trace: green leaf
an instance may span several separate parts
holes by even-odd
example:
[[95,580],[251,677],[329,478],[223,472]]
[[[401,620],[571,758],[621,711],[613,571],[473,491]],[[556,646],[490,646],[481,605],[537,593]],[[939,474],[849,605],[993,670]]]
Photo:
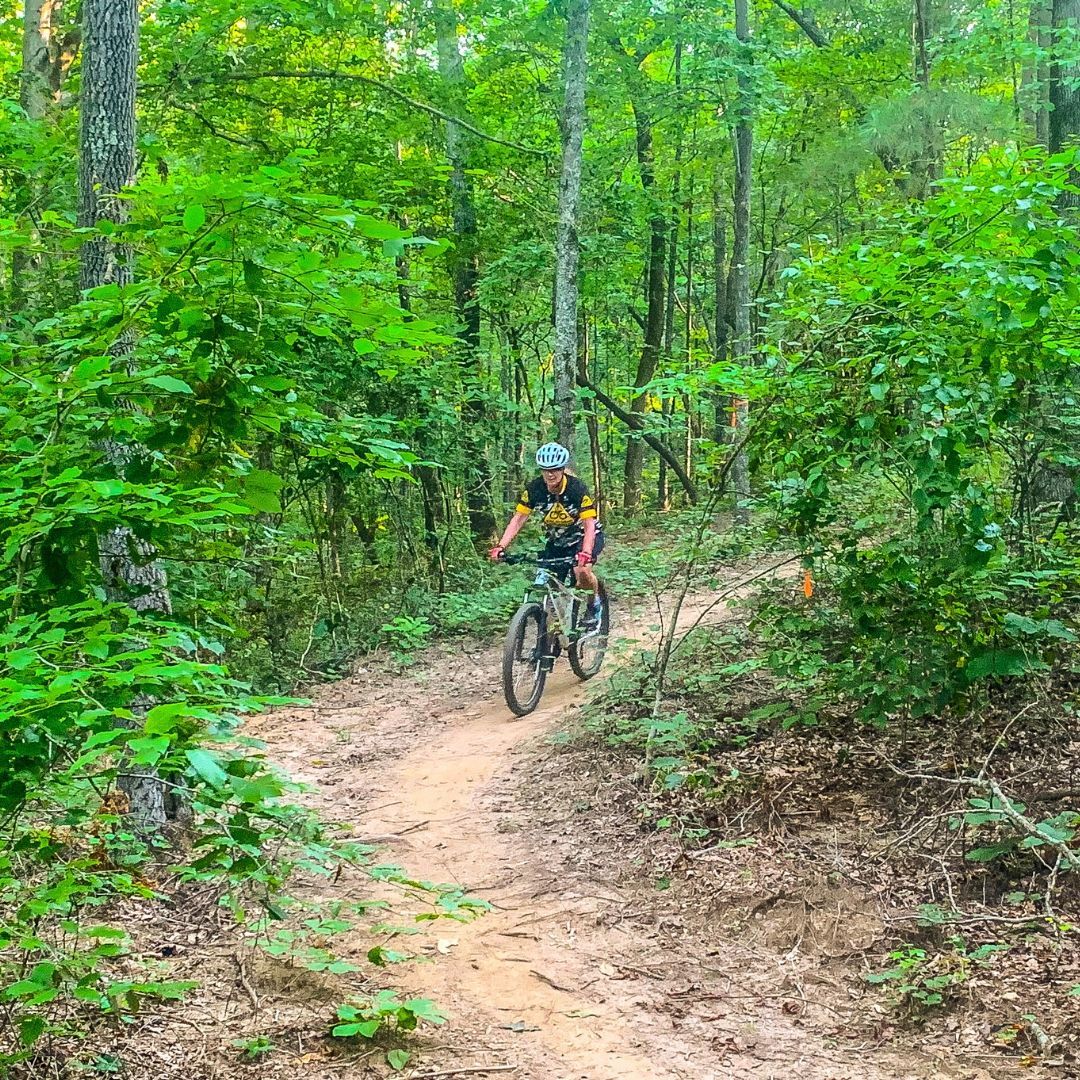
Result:
[[283,480],[275,474],[268,471],[255,469],[244,476],[244,501],[253,509],[259,512],[274,514],[282,512],[282,507],[278,493],[283,486]]
[[254,294],[263,292],[264,278],[262,268],[256,263],[249,259],[244,259],[242,264],[243,268],[243,277],[248,290]]
[[90,357],[82,361],[76,366],[72,374],[73,382],[82,383],[90,381],[109,368],[113,358],[109,356]]
[[45,1030],[46,1026],[46,1020],[38,1015],[24,1018],[20,1023],[19,1038],[21,1044],[27,1048],[32,1047]]
[[26,668],[37,659],[37,654],[33,649],[27,648],[23,648],[15,650],[7,655],[6,660],[9,667],[13,670],[22,670]]
[[208,751],[203,749],[194,748],[186,750],[186,756],[191,766],[202,780],[215,789],[222,789],[228,783],[228,776],[219,764],[215,756]]
[[148,711],[144,724],[144,730],[150,734],[163,734],[171,732],[175,729],[177,721],[189,713],[189,706],[183,702],[178,703],[169,703],[155,706]]
[[968,678],[972,681],[989,676],[1014,676],[1026,674],[1043,666],[1037,659],[1029,657],[1023,650],[1016,648],[987,650],[973,657],[966,666]]
[[183,226],[186,231],[190,233],[196,232],[206,223],[206,212],[204,207],[200,204],[192,204],[187,207],[183,216]]
[[397,1071],[404,1069],[410,1060],[410,1053],[400,1049],[395,1049],[387,1052],[387,1061],[391,1068]]
[[359,1036],[366,1039],[372,1039],[378,1032],[382,1023],[378,1020],[364,1021],[334,1025],[331,1032],[334,1037],[345,1038]]
[[989,862],[1010,853],[1016,848],[1012,842],[1003,842],[969,850],[966,855],[966,860],[977,862]]
[[164,755],[168,750],[171,740],[168,735],[153,735],[133,739],[129,741],[128,746],[133,753],[132,760],[134,764],[147,765],[155,765]]
[[417,1020],[423,1020],[433,1024],[440,1025],[446,1022],[447,1018],[439,1009],[432,1000],[425,998],[415,998],[407,1000],[403,1007],[415,1016]]
[[181,379],[168,375],[157,375],[146,379],[146,383],[153,386],[171,393],[176,393],[193,394],[194,392],[190,385]]

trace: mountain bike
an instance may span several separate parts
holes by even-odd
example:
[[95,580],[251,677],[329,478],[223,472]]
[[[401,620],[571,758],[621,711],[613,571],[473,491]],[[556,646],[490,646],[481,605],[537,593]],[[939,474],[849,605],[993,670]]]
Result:
[[575,558],[549,558],[521,555],[504,555],[502,560],[510,564],[534,564],[537,568],[535,577],[508,628],[503,655],[503,688],[508,707],[516,716],[525,716],[535,709],[541,697],[547,677],[559,655],[565,650],[572,669],[579,679],[586,680],[598,674],[606,652],[610,621],[609,602],[604,586],[600,582],[601,614],[599,626],[585,627],[588,595],[572,587]]

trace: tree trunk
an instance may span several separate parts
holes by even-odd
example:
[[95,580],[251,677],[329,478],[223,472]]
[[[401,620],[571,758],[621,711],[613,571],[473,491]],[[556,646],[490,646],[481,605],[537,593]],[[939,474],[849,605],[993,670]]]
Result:
[[[1054,56],[1049,75],[1049,98],[1051,107],[1048,131],[1048,147],[1051,154],[1057,154],[1068,145],[1075,143],[1080,135],[1080,57],[1076,50],[1076,35],[1080,33],[1080,0],[1052,0],[1052,25]],[[1072,206],[1077,204],[1075,195],[1062,198],[1062,204]]]
[[[465,456],[465,499],[470,529],[476,543],[486,544],[496,530],[490,497],[490,471],[487,466],[481,429],[485,411],[480,393],[479,355],[481,320],[477,291],[479,282],[478,233],[471,181],[468,173],[470,150],[469,132],[452,117],[446,121],[447,153],[451,168],[450,187],[454,241],[451,264],[455,303],[462,329],[460,339],[465,392],[462,419]],[[437,40],[438,67],[450,100],[452,116],[464,118],[465,72],[458,41],[457,21],[452,9],[445,6],[443,1],[435,4],[433,10]]]
[[[135,179],[135,114],[138,25],[137,0],[83,0],[83,31],[78,226],[91,229],[104,219],[122,225],[128,217],[125,201],[119,196]],[[171,610],[171,598],[165,573],[152,546],[125,527],[116,527],[99,539],[99,554],[104,586],[110,599],[129,602],[136,610],[168,614]],[[127,285],[134,279],[130,250],[105,235],[84,241],[80,254],[80,283],[84,291],[108,284]],[[144,828],[159,828],[166,819],[164,787],[155,775],[122,776],[119,783],[129,798],[133,817]],[[104,455],[120,476],[140,449],[109,442],[103,446]],[[130,337],[124,336],[112,350],[122,364],[132,349]]]
[[[723,206],[724,194],[718,169],[713,180],[712,198],[713,240],[714,328],[714,363],[723,364],[728,360],[729,323],[728,318],[727,221]],[[714,438],[717,443],[724,443],[728,437],[727,410],[722,398],[718,396],[716,400]]]
[[[592,470],[592,494],[602,516],[603,510],[603,482],[604,470],[599,425],[594,401],[589,400],[586,413],[586,423],[589,439]],[[589,382],[590,346],[589,324],[586,317],[584,324],[584,346],[580,353],[579,374],[580,384],[585,385]]]
[[942,132],[939,124],[930,116],[931,72],[928,48],[930,32],[929,0],[914,0],[913,35],[913,53],[915,77],[922,91],[925,113],[922,124],[922,149],[912,162],[908,186],[909,194],[921,200],[929,196],[931,184],[940,178],[942,170],[943,146]]
[[[659,463],[657,490],[657,506],[660,511],[665,512],[671,510],[671,503],[667,464],[665,459],[661,457]],[[661,412],[664,419],[664,429],[660,436],[667,443],[666,434],[671,425],[674,411],[674,398],[665,398],[661,405]]]
[[[735,163],[735,193],[733,211],[734,234],[728,293],[733,312],[734,333],[732,343],[732,355],[736,364],[745,365],[750,362],[749,257],[752,169],[752,84],[748,66],[751,61],[749,50],[744,48],[740,50],[740,61],[737,82],[738,92],[736,125],[734,139]],[[748,502],[750,493],[748,459],[744,448],[736,454],[731,471],[736,502],[735,519],[737,524],[746,525],[750,519]],[[733,441],[737,444],[743,440],[748,419],[748,405],[745,398],[737,396],[732,399]],[[750,39],[748,0],[735,0],[736,37],[744,46]]]
[[23,40],[20,103],[29,119],[37,121],[44,119],[55,102],[60,83],[61,64],[60,60],[59,19],[62,8],[62,0],[25,0],[23,27]]
[[1024,103],[1024,118],[1033,132],[1036,144],[1049,147],[1050,103],[1049,99],[1050,67],[1045,55],[1051,45],[1053,10],[1051,0],[1032,0],[1029,17],[1028,42],[1037,55],[1024,65],[1021,75],[1021,93]]
[[[694,230],[694,178],[691,174],[688,189],[686,215],[686,249],[687,253],[686,268],[685,317],[685,370],[689,375],[694,371],[693,341],[693,297],[695,265],[694,260],[695,239]],[[693,476],[694,419],[693,400],[691,394],[683,394],[682,399],[685,419],[684,448],[684,467],[687,474]]]
[[570,0],[567,18],[565,53],[565,100],[562,128],[562,169],[559,192],[559,210],[556,245],[554,374],[555,378],[555,401],[559,441],[573,454],[575,433],[575,381],[578,363],[578,284],[580,199],[582,172],[582,152],[585,118],[589,0]]
[[[20,86],[20,103],[29,120],[42,123],[48,118],[57,100],[63,71],[62,46],[59,34],[62,0],[25,0],[23,19],[22,62]],[[42,259],[36,251],[17,248],[13,257],[12,276],[13,292],[18,308],[24,301],[34,308],[40,303],[43,283],[41,279]],[[16,194],[17,211],[20,217],[39,201],[41,189],[32,176],[27,176]],[[35,214],[31,213],[28,233],[34,248],[40,243]]]
[[[655,197],[655,174],[651,118],[642,102],[632,99],[637,134],[636,143],[641,185],[648,199],[652,202],[649,229],[649,251],[646,273],[647,310],[644,339],[635,377],[635,386],[638,390],[631,402],[631,413],[640,418],[646,409],[646,395],[639,391],[653,378],[662,346],[665,309],[665,247],[667,223],[662,207]],[[634,434],[635,425],[628,439],[624,470],[624,506],[627,512],[633,512],[640,507],[644,448],[641,439]]]

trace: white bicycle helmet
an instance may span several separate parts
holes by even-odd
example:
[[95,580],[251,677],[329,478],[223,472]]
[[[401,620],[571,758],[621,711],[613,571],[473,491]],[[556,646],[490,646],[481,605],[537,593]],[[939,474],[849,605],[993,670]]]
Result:
[[550,442],[540,447],[537,451],[535,457],[537,466],[543,469],[558,469],[565,468],[570,460],[570,452],[560,444],[555,442]]

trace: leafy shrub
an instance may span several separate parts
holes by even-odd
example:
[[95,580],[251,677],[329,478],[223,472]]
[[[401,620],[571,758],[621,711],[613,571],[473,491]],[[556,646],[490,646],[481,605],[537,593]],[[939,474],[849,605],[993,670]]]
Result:
[[402,1002],[393,991],[382,990],[369,999],[339,1005],[336,1013],[338,1021],[330,1031],[333,1036],[339,1038],[360,1038],[371,1041],[380,1035],[411,1032],[421,1023],[440,1025],[446,1022],[446,1017],[431,1000],[424,998],[413,998]]
[[[1027,676],[1069,653],[1076,639],[1068,601],[1080,582],[1069,493],[1048,499],[1046,477],[1067,470],[1080,425],[1075,379],[1077,243],[1061,233],[1057,205],[1072,155],[1064,155],[1039,168],[1033,160],[988,167],[978,183],[943,182],[938,196],[904,208],[873,238],[788,268],[789,292],[777,327],[786,344],[757,377],[759,396],[774,395],[761,421],[768,432],[756,450],[772,474],[768,498],[783,534],[796,537],[822,586],[813,603],[792,614],[790,600],[762,611],[762,626],[771,639],[770,663],[778,674],[832,704],[852,703],[860,720],[879,725],[960,707],[1004,679]],[[836,316],[821,320],[823,300]]]
[[896,1007],[917,1018],[931,1011],[944,1009],[955,1000],[960,989],[978,969],[986,966],[991,955],[1008,947],[994,943],[985,944],[969,950],[964,938],[956,936],[948,939],[949,950],[931,955],[925,949],[909,944],[902,945],[891,951],[888,958],[892,966],[882,971],[865,975],[866,981],[886,989]]

